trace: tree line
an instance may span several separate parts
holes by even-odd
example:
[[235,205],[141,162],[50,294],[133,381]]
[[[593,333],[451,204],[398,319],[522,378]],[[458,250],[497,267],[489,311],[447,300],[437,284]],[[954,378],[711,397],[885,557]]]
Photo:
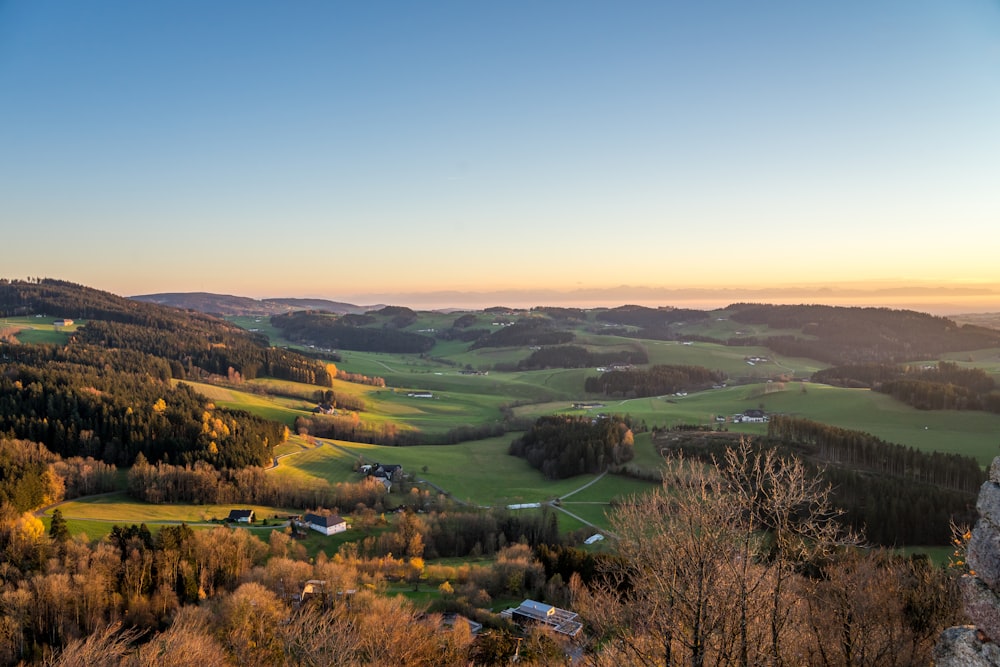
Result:
[[652,308],[635,305],[624,305],[599,312],[596,316],[596,320],[622,325],[636,327],[643,329],[662,329],[680,322],[688,322],[701,321],[712,317],[710,313],[702,310],[678,308]]
[[831,464],[853,468],[975,494],[987,477],[974,458],[953,453],[927,452],[910,447],[888,442],[864,432],[836,427],[805,419],[776,415],[768,423],[768,437],[782,442],[807,446],[814,457]]
[[734,304],[727,309],[731,320],[747,324],[762,324],[774,329],[797,330],[801,335],[787,334],[733,339],[730,344],[762,344],[780,354],[811,358],[835,365],[856,364],[870,362],[896,362],[919,358],[933,358],[949,352],[966,351],[1000,346],[1000,332],[986,328],[968,325],[959,326],[952,320],[914,311],[883,308],[850,308],[816,305],[798,305]]
[[529,357],[518,362],[516,367],[520,370],[534,370],[550,368],[584,368],[617,364],[648,364],[648,355],[644,349],[634,349],[602,352],[594,351],[578,345],[560,345],[546,347],[533,351]]
[[38,283],[11,281],[0,282],[0,313],[7,315],[48,314],[87,320],[87,324],[74,334],[75,342],[102,348],[128,349],[167,360],[172,377],[198,379],[207,375],[228,376],[232,371],[247,380],[263,375],[329,386],[331,379],[320,362],[293,351],[270,347],[266,337],[246,331],[226,321],[206,315],[127,299],[64,281],[45,279]]
[[354,511],[359,505],[382,511],[386,491],[384,485],[373,478],[365,478],[358,482],[331,484],[321,479],[307,483],[269,474],[262,467],[247,467],[239,469],[217,468],[203,462],[197,462],[192,465],[172,465],[160,462],[153,465],[140,456],[128,472],[128,492],[134,499],[156,504],[183,503],[206,504],[246,504],[303,509],[319,507],[333,508],[345,512]]
[[475,340],[469,349],[479,349],[489,347],[509,347],[555,345],[561,345],[571,341],[576,337],[573,332],[555,328],[549,320],[541,317],[528,317],[519,320],[492,333],[486,333]]
[[633,368],[607,371],[596,377],[591,376],[586,379],[584,388],[587,392],[613,396],[631,397],[660,396],[675,393],[679,391],[692,391],[707,388],[726,380],[725,374],[720,371],[714,371],[704,367],[688,365],[656,365],[646,369]]
[[332,349],[395,353],[421,353],[429,351],[434,345],[434,339],[420,334],[403,331],[390,327],[381,327],[353,326],[345,322],[343,317],[339,318],[328,313],[312,311],[299,311],[286,314],[273,316],[271,320],[272,325],[282,330],[283,335],[290,340]]
[[[287,427],[242,411],[218,408],[183,383],[175,386],[162,377],[128,370],[136,354],[114,350],[78,353],[73,346],[59,349],[22,346],[12,347],[0,344],[0,351],[13,361],[0,363],[0,432],[12,437],[40,442],[61,456],[91,456],[116,465],[130,465],[139,452],[154,461],[169,457],[178,462],[208,461],[227,467],[260,465],[270,460],[272,449],[287,437]],[[158,365],[151,362],[150,369],[155,373]]]
[[617,537],[617,559],[603,573],[605,581],[586,586],[571,584],[575,608],[588,623],[590,647],[599,652],[603,664],[774,665],[846,665],[869,666],[930,664],[933,645],[941,629],[962,619],[955,580],[925,559],[911,559],[855,548],[861,538],[842,529],[827,486],[796,459],[743,444],[726,450],[715,466],[673,454],[665,460],[662,488],[621,505],[612,518],[612,530]]
[[[831,485],[831,501],[843,511],[841,520],[844,525],[864,534],[872,543],[889,547],[908,545],[948,545],[951,539],[950,523],[971,524],[975,519],[976,491],[985,477],[973,459],[946,454],[914,451],[889,443],[869,444],[869,461],[879,460],[878,465],[866,466],[861,464],[860,457],[844,453],[863,448],[859,443],[873,436],[859,432],[835,433],[843,430],[812,422],[804,423],[805,430],[821,433],[828,429],[838,443],[817,444],[824,436],[800,436],[780,423],[787,418],[777,417],[780,431],[777,436],[757,439],[753,444],[761,450],[773,449],[782,456],[797,456],[812,475]],[[654,446],[664,455],[679,453],[707,462],[718,461],[740,436],[723,432],[662,430],[654,433]],[[918,469],[929,472],[941,468],[941,476],[915,473]],[[904,469],[910,470],[905,475],[892,472]]]
[[525,458],[529,464],[540,470],[550,479],[560,479],[588,473],[595,474],[631,460],[634,455],[634,437],[630,420],[626,417],[614,416],[594,419],[583,416],[554,415],[540,417],[524,435],[512,441],[509,450],[511,455]]
[[117,467],[88,457],[70,457],[66,459],[50,452],[43,444],[24,440],[0,439],[0,505],[8,504],[21,513],[42,506],[81,496],[100,493],[117,489]]

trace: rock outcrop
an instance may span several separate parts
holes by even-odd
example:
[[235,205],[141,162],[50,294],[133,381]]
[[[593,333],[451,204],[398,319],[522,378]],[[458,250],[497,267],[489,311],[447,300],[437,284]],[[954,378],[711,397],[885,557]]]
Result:
[[935,648],[934,654],[936,667],[1000,667],[1000,574],[1000,456],[991,465],[989,479],[981,488],[977,504],[980,517],[975,526],[967,546],[966,560],[971,571],[960,580],[965,609],[973,625],[949,628],[942,633]]

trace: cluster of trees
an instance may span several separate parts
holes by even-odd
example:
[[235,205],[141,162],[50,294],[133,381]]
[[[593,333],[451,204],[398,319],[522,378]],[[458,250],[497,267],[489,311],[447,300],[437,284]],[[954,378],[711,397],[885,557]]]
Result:
[[[841,522],[859,532],[864,532],[872,543],[890,547],[906,545],[948,545],[951,539],[950,524],[972,524],[975,519],[976,491],[986,476],[973,459],[954,455],[918,451],[881,441],[866,433],[844,430],[805,420],[788,423],[789,418],[778,416],[774,436],[759,439],[756,444],[760,448],[771,448],[782,454],[799,456],[811,474],[832,485],[832,501],[843,510]],[[721,458],[740,436],[730,433],[695,430],[671,430],[654,432],[654,445],[665,455],[682,453],[708,463]]]
[[1000,346],[1000,331],[968,325],[960,326],[951,320],[913,311],[882,308],[849,308],[815,305],[795,305],[736,304],[729,307],[731,320],[742,323],[766,325],[773,329],[798,330],[802,335],[780,335],[757,339],[747,337],[729,342],[739,344],[762,344],[781,354],[811,358],[837,365],[856,364],[868,362],[891,362],[917,358],[934,358],[948,352],[966,351]]
[[805,419],[774,415],[768,425],[768,437],[782,442],[807,446],[812,456],[824,462],[957,490],[975,495],[986,478],[975,458],[954,453],[926,452],[898,444],[886,442],[868,433],[836,427]]
[[[285,426],[244,412],[217,408],[185,384],[173,385],[156,371],[164,369],[147,356],[125,351],[42,347],[0,346],[8,361],[0,364],[0,431],[14,437],[43,443],[52,451],[63,456],[92,456],[117,465],[129,465],[140,451],[151,461],[168,457],[181,462],[203,460],[230,467],[261,465],[270,459],[273,447],[288,437]],[[131,366],[137,360],[149,360],[153,375]]]
[[950,525],[973,525],[977,519],[975,494],[959,490],[892,476],[878,475],[849,468],[829,465],[815,470],[816,474],[832,485],[834,502],[845,511],[842,518],[844,524],[864,533],[871,543],[891,548],[903,546],[949,545],[953,537]]
[[354,511],[359,505],[382,510],[386,488],[374,478],[366,478],[356,483],[340,483],[334,484],[321,480],[305,483],[300,480],[267,474],[263,468],[217,469],[203,462],[182,466],[160,462],[154,465],[139,457],[128,473],[128,494],[138,500],[153,503],[246,504],[305,509],[317,507],[335,508],[345,512]]
[[554,320],[570,323],[577,323],[586,321],[587,317],[587,313],[584,309],[567,307],[540,306],[530,309],[534,313],[539,313],[547,316]]
[[[352,373],[337,369],[334,378],[357,384],[378,387],[385,387],[386,383],[384,378],[377,376],[369,376],[359,373]],[[328,367],[333,365],[329,363]]]
[[312,398],[320,406],[330,409],[337,409],[348,410],[358,412],[363,412],[366,406],[364,401],[361,397],[354,395],[334,392],[333,390],[316,390],[313,394]]
[[452,328],[457,329],[465,329],[472,326],[478,322],[478,316],[474,313],[464,313],[455,319],[452,324]]
[[112,490],[117,486],[117,467],[90,458],[74,457],[64,459],[48,450],[44,445],[35,442],[0,438],[0,504],[8,504],[21,513],[40,506],[80,496]]
[[1000,411],[1000,394],[997,390],[995,381],[981,368],[964,368],[953,362],[942,361],[933,366],[914,366],[876,363],[831,367],[815,373],[812,380],[833,385],[857,388],[869,388],[887,394],[916,408],[927,410],[939,409]]
[[725,381],[727,376],[720,371],[714,371],[704,367],[687,365],[656,365],[646,369],[628,369],[607,371],[596,377],[588,377],[585,381],[585,391],[592,393],[598,393],[610,396],[636,397],[668,395],[681,391],[691,391],[707,388]]
[[208,376],[237,377],[245,381],[264,376],[330,387],[332,379],[321,362],[290,350],[269,346],[266,340],[222,321],[209,321],[210,326],[189,326],[183,319],[172,323],[171,329],[163,330],[148,325],[95,320],[91,321],[76,334],[79,342],[105,349],[121,348],[136,350],[169,360],[173,377],[199,379]]
[[12,505],[15,509],[21,512],[59,500],[61,495],[58,483],[51,471],[51,466],[57,458],[41,444],[28,441],[0,439],[0,504],[4,503]]
[[526,459],[530,465],[540,470],[550,479],[560,479],[588,473],[600,473],[612,466],[621,465],[634,457],[634,437],[629,417],[612,416],[594,419],[584,416],[553,415],[540,417],[525,434],[511,442],[509,453]]
[[561,345],[571,341],[576,337],[573,332],[554,328],[550,320],[539,317],[521,318],[511,325],[502,327],[496,332],[477,338],[470,348],[475,349],[489,347],[508,347],[554,345]]
[[365,558],[380,558],[390,555],[436,559],[487,556],[492,557],[501,552],[510,545],[519,544],[534,548],[544,545],[558,545],[562,542],[555,513],[547,508],[540,512],[511,512],[500,508],[484,509],[458,506],[442,507],[419,513],[409,510],[398,515],[393,527],[358,542],[351,552]]
[[597,320],[625,326],[639,327],[641,329],[663,329],[675,323],[702,321],[711,317],[709,312],[700,310],[677,308],[652,308],[635,305],[625,305],[600,312],[595,316]]
[[284,336],[290,340],[333,349],[395,353],[423,353],[429,351],[435,344],[434,338],[415,333],[403,331],[393,327],[378,327],[356,326],[344,321],[347,316],[339,318],[328,313],[312,311],[299,311],[286,314],[273,316],[271,320],[272,325],[282,330]]
[[346,415],[324,415],[318,414],[297,417],[294,426],[297,433],[332,439],[348,440],[354,442],[394,446],[405,446],[421,444],[424,437],[419,431],[401,428],[394,422],[374,420],[363,420],[356,411]]
[[371,311],[370,314],[379,316],[388,320],[388,324],[393,327],[400,329],[411,325],[416,322],[418,316],[416,312],[408,307],[398,306],[386,306],[375,311]]
[[518,362],[517,367],[521,370],[531,370],[551,368],[583,368],[616,364],[648,364],[648,355],[644,349],[635,349],[615,351],[597,352],[578,345],[562,345],[545,347],[535,351],[527,358]]
[[782,457],[774,450],[758,451],[745,444],[728,450],[718,466],[677,456],[666,459],[663,488],[622,505],[612,518],[612,529],[618,537],[618,560],[610,564],[603,583],[573,587],[574,606],[588,622],[600,664],[760,665],[764,664],[897,666],[929,663],[934,642],[941,629],[960,621],[955,581],[923,559],[912,560],[853,548],[859,539],[841,530],[827,488],[795,459]]

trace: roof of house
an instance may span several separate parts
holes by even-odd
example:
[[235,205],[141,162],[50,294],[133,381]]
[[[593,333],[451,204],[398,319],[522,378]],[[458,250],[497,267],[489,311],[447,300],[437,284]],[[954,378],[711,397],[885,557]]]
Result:
[[251,509],[234,509],[230,511],[228,519],[233,520],[238,520],[242,518],[252,518],[254,515],[254,511]]
[[526,598],[518,607],[508,609],[501,613],[502,617],[516,620],[515,615],[543,623],[551,627],[557,632],[570,636],[574,636],[581,631],[582,625],[576,613],[532,600]]
[[518,611],[534,616],[547,616],[552,614],[555,608],[551,605],[546,604],[535,601],[534,600],[526,599],[517,607]]
[[336,515],[319,515],[311,513],[307,513],[304,518],[305,523],[327,527],[335,526],[342,523],[346,523],[344,519]]

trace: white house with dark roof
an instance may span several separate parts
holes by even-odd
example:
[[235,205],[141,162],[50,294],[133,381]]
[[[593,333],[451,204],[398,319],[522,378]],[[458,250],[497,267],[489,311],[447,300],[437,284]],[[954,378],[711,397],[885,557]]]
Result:
[[308,513],[303,518],[303,522],[310,528],[328,536],[337,533],[343,532],[347,530],[347,524],[344,519],[336,515],[323,515]]
[[227,520],[231,522],[244,523],[253,523],[255,520],[255,512],[251,509],[235,509],[230,512]]

